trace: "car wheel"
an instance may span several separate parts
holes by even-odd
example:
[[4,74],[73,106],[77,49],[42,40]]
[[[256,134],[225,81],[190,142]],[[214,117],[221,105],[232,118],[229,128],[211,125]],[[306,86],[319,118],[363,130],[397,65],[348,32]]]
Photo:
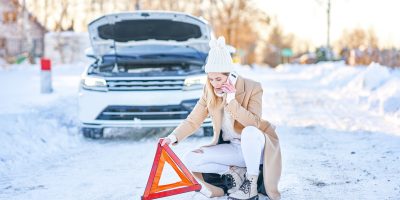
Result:
[[99,139],[103,137],[103,128],[81,128],[81,131],[84,137],[87,138],[95,139]]
[[203,127],[203,135],[206,136],[212,136],[213,134],[213,127]]

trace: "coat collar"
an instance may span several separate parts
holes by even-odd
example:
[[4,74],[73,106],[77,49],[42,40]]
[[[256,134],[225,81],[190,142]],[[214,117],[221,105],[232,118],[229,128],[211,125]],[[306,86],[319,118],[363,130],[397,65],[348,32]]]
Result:
[[245,90],[244,79],[240,76],[239,75],[237,81],[235,85],[236,90],[235,99],[240,103],[238,104],[242,104],[245,92]]

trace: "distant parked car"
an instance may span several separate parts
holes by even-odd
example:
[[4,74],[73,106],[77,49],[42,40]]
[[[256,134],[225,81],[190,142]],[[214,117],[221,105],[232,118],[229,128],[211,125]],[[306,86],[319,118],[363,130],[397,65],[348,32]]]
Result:
[[[87,56],[94,58],[94,62],[86,68],[82,75],[79,96],[79,119],[81,123],[81,131],[85,137],[94,138],[103,137],[103,128],[114,127],[174,127],[184,120],[194,107],[200,96],[207,77],[203,69],[209,48],[208,43],[213,36],[210,26],[206,21],[187,14],[175,12],[147,11],[126,13],[118,13],[103,16],[91,22],[88,27],[92,48],[87,51]],[[202,126],[206,135],[212,135],[211,119],[207,118]]]
[[317,55],[314,53],[306,53],[308,54],[304,54],[299,57],[299,60],[300,64],[313,64],[317,62]]

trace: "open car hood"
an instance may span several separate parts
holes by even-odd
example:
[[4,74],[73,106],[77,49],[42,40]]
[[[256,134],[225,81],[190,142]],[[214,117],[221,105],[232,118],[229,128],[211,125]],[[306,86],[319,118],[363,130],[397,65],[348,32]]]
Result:
[[175,12],[153,11],[139,11],[137,12],[117,13],[103,16],[91,22],[88,27],[93,53],[96,57],[100,57],[105,54],[118,54],[118,48],[145,44],[182,45],[189,46],[203,52],[209,52],[208,42],[212,36],[211,29],[207,22],[187,14]]

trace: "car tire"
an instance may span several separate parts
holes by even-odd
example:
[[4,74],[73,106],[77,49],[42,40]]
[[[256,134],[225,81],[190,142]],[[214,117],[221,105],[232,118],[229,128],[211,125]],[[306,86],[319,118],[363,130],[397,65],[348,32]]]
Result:
[[81,131],[84,137],[87,138],[94,139],[98,139],[103,138],[103,128],[89,128],[83,127],[85,128],[81,128]]
[[213,127],[203,127],[203,135],[207,137],[208,137],[213,135]]

